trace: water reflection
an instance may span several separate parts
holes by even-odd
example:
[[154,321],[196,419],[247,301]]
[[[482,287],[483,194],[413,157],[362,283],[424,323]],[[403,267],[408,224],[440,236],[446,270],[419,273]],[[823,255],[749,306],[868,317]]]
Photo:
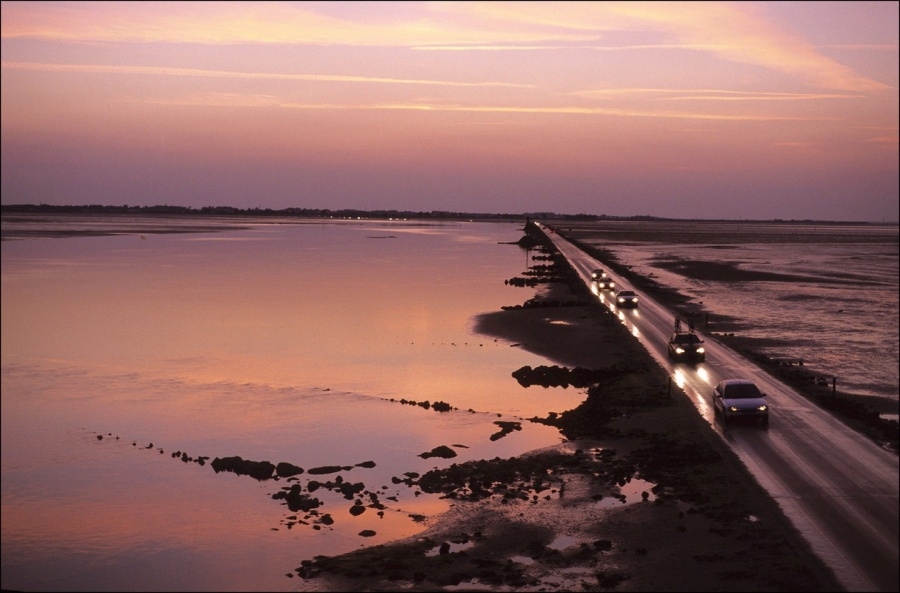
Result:
[[707,384],[711,384],[711,378],[706,368],[701,366],[697,368],[697,376]]
[[[575,390],[526,390],[510,376],[514,369],[548,362],[523,350],[471,333],[472,316],[526,300],[532,295],[502,282],[522,273],[521,253],[515,246],[500,244],[520,238],[521,227],[501,224],[359,224],[263,225],[214,233],[130,235],[8,241],[2,243],[2,413],[3,587],[29,589],[289,590],[285,574],[316,553],[330,555],[421,531],[415,516],[438,513],[447,503],[393,481],[398,476],[473,459],[506,457],[560,442],[558,431],[524,421],[521,429],[493,442],[497,419],[516,420],[574,408],[585,395]],[[352,467],[339,474],[378,494],[385,512],[348,513],[352,502],[325,488],[316,491],[333,524],[297,516],[271,496],[292,483],[309,484],[308,472],[291,482],[214,472],[210,467],[171,456],[180,451],[192,458],[238,456],[251,461],[289,462],[306,469],[331,465]],[[458,453],[452,460],[419,456],[442,444]],[[456,409],[442,413],[421,403],[445,402]]]

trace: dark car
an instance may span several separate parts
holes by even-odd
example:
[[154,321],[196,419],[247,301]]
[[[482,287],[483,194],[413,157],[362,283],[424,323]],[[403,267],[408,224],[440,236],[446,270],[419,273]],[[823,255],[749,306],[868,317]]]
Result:
[[670,338],[668,342],[668,354],[671,359],[686,361],[701,362],[705,360],[705,350],[703,346],[703,341],[695,333],[674,333]]
[[633,290],[621,290],[616,293],[616,305],[620,308],[634,308],[638,307],[638,296]]
[[595,280],[596,284],[599,289],[613,290],[616,286],[614,281],[608,277],[603,277]]
[[597,281],[603,278],[608,278],[607,273],[602,269],[594,269],[591,273],[592,280]]
[[769,417],[769,407],[765,399],[766,394],[762,393],[753,382],[745,379],[728,379],[720,382],[716,385],[713,395],[714,412],[725,420],[744,418],[757,420],[764,425],[768,425]]

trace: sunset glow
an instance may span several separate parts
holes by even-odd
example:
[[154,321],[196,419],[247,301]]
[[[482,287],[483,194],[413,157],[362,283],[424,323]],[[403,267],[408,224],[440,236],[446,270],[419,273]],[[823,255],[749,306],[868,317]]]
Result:
[[2,203],[213,206],[523,213],[545,212],[701,218],[898,221],[898,5],[891,2],[2,2]]

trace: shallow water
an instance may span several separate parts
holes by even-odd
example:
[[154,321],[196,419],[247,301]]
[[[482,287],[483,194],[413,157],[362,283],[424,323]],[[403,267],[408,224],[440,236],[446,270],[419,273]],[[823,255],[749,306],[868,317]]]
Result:
[[[713,323],[717,314],[735,318],[737,333],[745,337],[775,339],[776,344],[761,349],[763,353],[778,359],[801,359],[811,368],[837,380],[842,390],[857,394],[887,397],[897,400],[900,395],[900,256],[897,225],[845,225],[781,224],[668,221],[642,222],[602,222],[599,238],[588,241],[613,252],[618,259],[639,274],[649,276],[691,298],[693,303],[709,313]],[[730,263],[742,270],[763,272],[791,277],[791,281],[765,280],[723,282],[698,280],[665,266],[675,260]],[[698,324],[705,318],[698,312]]]
[[[522,421],[522,429],[492,442],[499,420],[512,421],[576,407],[584,391],[523,389],[510,374],[520,366],[546,364],[544,359],[471,331],[475,315],[526,301],[534,292],[503,284],[526,269],[528,254],[512,243],[522,236],[522,225],[474,223],[344,223],[252,224],[248,230],[173,234],[134,234],[2,242],[2,587],[30,590],[289,590],[297,581],[288,577],[304,558],[335,554],[417,533],[424,527],[412,515],[433,515],[447,507],[437,496],[419,495],[391,478],[471,459],[508,457],[562,441],[556,430]],[[334,464],[350,469],[315,478],[362,483],[387,506],[381,517],[373,508],[358,516],[348,514],[352,501],[324,488],[315,492],[324,504],[305,521],[271,496],[292,483],[215,472],[193,460],[203,456],[292,463],[306,469]],[[446,402],[458,410],[443,413],[398,401]],[[419,457],[439,445],[453,446],[458,458]],[[329,512],[335,523],[317,521]]]

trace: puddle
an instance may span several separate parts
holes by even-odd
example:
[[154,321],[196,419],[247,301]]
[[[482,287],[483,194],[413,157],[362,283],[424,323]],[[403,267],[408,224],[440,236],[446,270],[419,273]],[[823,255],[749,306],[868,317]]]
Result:
[[446,548],[445,554],[450,554],[457,553],[463,550],[465,550],[474,546],[474,542],[470,541],[466,541],[468,542],[460,543],[444,542],[428,551],[425,555],[431,557],[440,555],[442,547]]
[[577,542],[572,536],[563,535],[558,537],[546,547],[556,550],[562,550],[577,544]]
[[656,499],[656,495],[651,491],[655,486],[654,484],[638,478],[633,478],[620,488],[620,494],[607,496],[598,501],[598,505],[604,508],[616,507],[625,504],[630,504],[640,502],[652,502]]

